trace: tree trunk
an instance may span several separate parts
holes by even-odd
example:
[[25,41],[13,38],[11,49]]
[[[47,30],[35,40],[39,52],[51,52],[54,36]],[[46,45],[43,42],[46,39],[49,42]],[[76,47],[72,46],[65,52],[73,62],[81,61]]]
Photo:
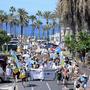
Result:
[[39,40],[40,38],[40,28],[38,28],[39,32],[38,37]]
[[49,30],[47,30],[47,40],[49,44]]
[[23,35],[23,25],[21,25],[21,39]]
[[12,35],[12,25],[10,23],[10,35]]
[[3,23],[0,23],[0,29],[4,30],[3,29]]
[[61,42],[61,34],[60,23],[60,17],[59,20],[59,29],[60,33],[59,33],[60,35],[59,39],[60,37],[60,44]]
[[16,25],[14,30],[15,32],[15,34],[14,34],[16,38]]
[[[47,31],[47,40],[49,44],[49,28]],[[48,26],[49,22],[47,18],[47,22],[46,22]]]
[[76,31],[75,26],[76,26],[75,23],[75,14],[74,10],[75,12],[75,7],[73,6],[74,4],[73,0],[71,0],[71,24],[72,34],[75,36]]
[[6,21],[6,33],[7,31],[7,27],[8,23]]
[[34,39],[34,33],[35,31],[33,26],[32,29],[33,30],[32,33]]
[[54,29],[56,28],[53,28],[53,34],[52,32],[53,36],[53,42],[54,40]]
[[44,29],[43,32],[42,38],[44,41]]

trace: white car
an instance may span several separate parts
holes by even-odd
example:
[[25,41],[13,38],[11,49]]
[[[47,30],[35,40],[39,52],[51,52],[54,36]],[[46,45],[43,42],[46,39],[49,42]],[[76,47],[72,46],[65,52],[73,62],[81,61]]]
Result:
[[3,82],[5,79],[5,75],[3,70],[1,66],[0,69],[0,82]]

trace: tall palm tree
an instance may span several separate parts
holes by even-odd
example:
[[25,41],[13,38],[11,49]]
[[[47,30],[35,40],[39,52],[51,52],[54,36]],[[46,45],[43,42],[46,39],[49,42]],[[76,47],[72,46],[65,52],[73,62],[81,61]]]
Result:
[[16,11],[15,7],[11,6],[9,10],[10,11],[10,15],[13,16],[14,15]]
[[16,37],[16,27],[19,26],[19,21],[15,16],[13,20],[14,32],[14,37]]
[[[56,13],[54,11],[51,15],[51,17],[50,17],[52,21],[52,34],[54,35],[55,34],[56,22]],[[54,41],[54,37],[53,35],[53,39]]]
[[0,10],[0,29],[3,29],[4,17],[4,11],[2,10]]
[[44,19],[46,19],[46,23],[47,31],[47,40],[49,43],[49,20],[51,16],[51,12],[49,11],[45,11],[43,14]]
[[10,31],[11,36],[12,34],[12,30],[14,23],[13,25],[14,21],[14,16],[16,11],[15,7],[11,6],[9,10],[10,14],[9,15],[9,19]]
[[23,34],[24,27],[28,25],[29,23],[29,19],[28,14],[24,9],[20,8],[18,10],[18,14],[19,22],[21,29],[21,36],[22,38]]
[[35,29],[36,27],[35,23],[36,19],[36,16],[34,15],[30,15],[32,16],[29,16],[30,21],[31,20],[32,32],[33,38],[34,36]]
[[90,13],[90,8],[88,7],[90,7],[89,3],[90,5],[90,0],[59,0],[57,7],[57,11],[60,12],[59,15],[59,17],[60,15],[62,19],[64,24],[66,24],[66,26],[69,26],[71,28],[73,36],[74,35],[75,37],[75,33],[76,33],[82,30],[86,30],[86,29],[90,30],[90,15],[89,11]]
[[46,24],[44,27],[45,32],[46,31],[48,39],[47,37],[48,44],[49,42],[49,31],[52,27],[52,25],[50,24]]
[[44,24],[42,28],[43,29],[42,36],[43,41],[45,38],[45,34],[46,28]]
[[8,26],[7,28],[8,24],[8,14],[6,12],[4,15],[4,21],[6,28],[6,33],[8,28]]
[[36,15],[36,17],[37,15],[39,20],[42,16],[42,12],[38,10],[38,13],[37,11]]
[[36,26],[39,32],[38,37],[39,40],[40,38],[40,30],[41,26],[43,23],[39,20],[36,21]]

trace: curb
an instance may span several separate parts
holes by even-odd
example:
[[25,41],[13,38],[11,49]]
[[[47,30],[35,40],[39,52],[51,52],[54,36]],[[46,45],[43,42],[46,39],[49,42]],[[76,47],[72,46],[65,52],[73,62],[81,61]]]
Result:
[[9,85],[4,85],[0,87],[0,90],[17,90],[15,88],[15,84],[11,85],[13,84]]

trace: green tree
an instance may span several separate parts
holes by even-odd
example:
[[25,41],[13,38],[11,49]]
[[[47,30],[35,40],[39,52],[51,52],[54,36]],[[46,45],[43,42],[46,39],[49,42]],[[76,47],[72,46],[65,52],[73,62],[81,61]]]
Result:
[[90,35],[86,32],[81,31],[80,33],[79,31],[77,42],[77,48],[76,46],[77,51],[81,51],[85,52],[89,50],[90,48]]
[[49,31],[52,27],[52,25],[50,24],[47,25],[47,23],[44,27],[44,31],[46,31],[48,39],[47,37],[48,44],[49,42]]
[[43,30],[42,37],[43,41],[45,39],[45,35],[46,27],[44,24],[42,28]]
[[38,10],[38,13],[37,11],[36,15],[36,17],[37,15],[39,20],[42,16],[42,12]]
[[[57,19],[56,14],[54,11],[51,15],[50,19],[52,20],[52,34],[54,35],[55,34],[55,29],[57,24],[56,23],[56,17]],[[54,40],[54,36],[53,37],[53,41]]]
[[57,8],[56,9],[58,13],[58,15],[61,19],[63,23],[63,24],[66,28],[68,25],[71,29],[73,34],[74,35],[80,31],[86,30],[90,31],[90,10],[89,5],[90,7],[89,3],[90,5],[90,0],[58,0]]
[[29,20],[30,18],[32,25],[31,23],[32,29],[32,34],[34,38],[34,34],[36,26],[35,22],[36,20],[36,16],[35,15],[31,15],[30,17],[29,15]]
[[13,27],[14,31],[14,37],[16,37],[16,27],[19,26],[19,21],[15,16],[13,19],[13,25],[14,29]]
[[1,30],[0,31],[0,49],[4,43],[8,43],[11,39],[11,37],[7,36],[7,33],[5,31]]
[[12,36],[12,32],[14,31],[12,31],[14,24],[14,19],[16,11],[15,7],[11,6],[9,10],[10,13],[9,16],[8,20],[9,18],[8,22],[9,20],[10,29],[10,33]]
[[51,16],[51,12],[49,11],[45,11],[43,14],[44,19],[46,19],[46,23],[47,35],[47,40],[49,43],[49,27],[50,29],[49,21]]
[[10,15],[13,16],[14,15],[16,11],[15,7],[11,6],[9,10],[10,11]]
[[90,50],[90,34],[89,33],[84,31],[80,31],[75,38],[74,35],[69,35],[71,34],[66,35],[65,39],[65,43],[69,50],[73,53],[73,52],[77,52],[81,53],[81,52],[85,54],[87,52]]
[[76,49],[75,49],[77,45],[76,38],[75,40],[74,35],[67,34],[69,35],[65,36],[65,43],[68,48],[70,51],[70,52],[74,53],[72,52],[75,52]]
[[19,24],[21,28],[21,38],[23,35],[23,30],[25,26],[28,26],[29,22],[29,17],[27,12],[23,9],[19,8],[18,11]]
[[3,29],[4,17],[4,11],[2,10],[0,10],[0,29]]
[[40,38],[40,30],[41,26],[43,23],[39,20],[36,21],[36,26],[39,32],[38,37],[39,40]]
[[6,31],[7,33],[7,29],[8,27],[7,28],[8,24],[8,14],[6,12],[4,15],[4,22],[6,27]]

